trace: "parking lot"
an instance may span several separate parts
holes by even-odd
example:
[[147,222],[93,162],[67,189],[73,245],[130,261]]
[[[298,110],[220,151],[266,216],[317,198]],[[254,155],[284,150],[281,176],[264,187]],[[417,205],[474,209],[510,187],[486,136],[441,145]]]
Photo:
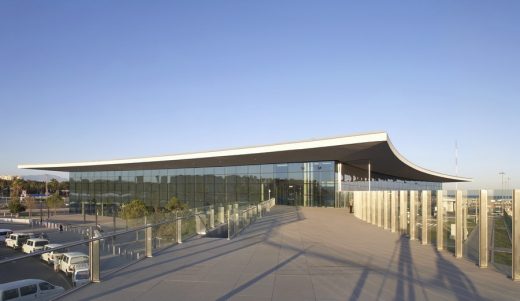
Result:
[[[104,239],[100,241],[100,249],[101,277],[123,266],[144,256],[144,232],[140,231],[137,235],[136,232],[119,235],[117,237]],[[42,261],[39,255],[33,257],[16,260],[2,265],[0,268],[0,283],[4,283],[24,279],[40,279],[44,280],[69,290],[72,286],[71,276],[67,276],[62,272],[55,272],[52,265]],[[16,232],[20,232],[40,234],[44,233],[47,237],[50,243],[59,244],[76,242],[85,238],[86,231],[87,227],[76,224],[72,227],[65,227],[62,232],[57,229],[40,227],[32,227],[28,225],[12,224],[0,224],[0,228],[10,229]],[[14,250],[0,243],[0,260],[11,259],[15,259],[20,256],[25,255],[20,249]],[[82,244],[68,248],[68,252],[80,252],[88,254],[88,248],[87,244]]]

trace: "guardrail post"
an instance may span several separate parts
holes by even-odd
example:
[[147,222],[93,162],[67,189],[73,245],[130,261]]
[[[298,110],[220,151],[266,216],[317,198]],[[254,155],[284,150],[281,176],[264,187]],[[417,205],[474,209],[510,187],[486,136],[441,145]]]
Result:
[[403,190],[399,191],[399,199],[400,205],[399,212],[400,226],[399,231],[400,229],[400,234],[403,235],[407,234],[407,191]]
[[441,251],[442,249],[443,251],[444,241],[444,208],[443,191],[441,190],[437,190],[436,196],[437,218],[437,250]]
[[220,223],[221,224],[225,222],[224,213],[224,208],[225,207],[221,206],[219,207],[218,208],[218,219],[217,217],[218,223]]
[[513,190],[512,209],[512,244],[513,242],[512,249],[512,279],[516,281],[520,281],[520,190]]
[[214,217],[214,210],[212,207],[210,210],[210,227],[212,230],[215,226],[214,223],[215,225],[214,220],[215,220]]
[[99,240],[89,241],[89,259],[90,277],[90,281],[93,282],[100,282],[100,245]]
[[181,244],[182,242],[182,218],[177,218],[177,229],[176,233],[177,243]]
[[398,227],[397,226],[397,191],[392,191],[390,192],[391,218],[391,232],[394,233],[396,232]]
[[415,218],[417,213],[416,207],[417,197],[417,191],[410,191],[410,212],[409,217],[410,221],[409,226],[409,234],[410,240],[415,240],[416,238],[416,222]]
[[462,195],[462,191],[458,190],[456,192],[456,204],[455,202],[456,208],[456,222],[455,253],[455,257],[458,258],[462,258],[463,254],[463,224]]
[[145,256],[148,257],[152,257],[153,250],[153,246],[152,241],[153,243],[152,229],[152,225],[150,224],[149,223],[145,229],[145,244],[146,242],[145,249]]
[[431,193],[430,191],[422,190],[421,193],[422,215],[422,235],[421,244],[424,245],[428,244],[429,240],[429,231],[428,220],[430,215],[431,209],[430,211],[431,203]]
[[488,246],[488,199],[487,190],[480,190],[479,209],[479,266],[482,268],[488,268],[488,251],[489,253]]

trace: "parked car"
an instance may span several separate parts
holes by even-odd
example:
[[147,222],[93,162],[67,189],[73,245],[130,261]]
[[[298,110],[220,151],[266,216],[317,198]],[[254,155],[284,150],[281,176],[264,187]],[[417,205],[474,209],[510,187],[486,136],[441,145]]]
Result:
[[5,240],[14,232],[10,229],[0,229],[0,243],[5,243]]
[[83,253],[79,252],[69,252],[67,253],[63,253],[57,264],[57,269],[62,271],[68,275],[72,274],[76,269],[84,268],[88,268],[89,264],[89,256]]
[[[68,250],[65,248],[61,248],[63,249],[60,249],[41,254],[41,259],[49,264],[56,262],[58,262],[62,255],[62,254],[67,252]],[[44,246],[43,250],[48,250],[61,247],[63,245],[61,244],[48,244]]]
[[0,301],[13,300],[49,300],[54,298],[65,291],[63,287],[57,286],[40,279],[26,279],[0,284]]
[[72,275],[72,282],[74,287],[76,287],[81,286],[90,282],[90,272],[88,268],[76,268]]
[[15,232],[10,235],[5,241],[6,246],[14,249],[21,248],[24,243],[28,240],[28,239],[36,237],[34,233],[20,233]]
[[39,238],[30,238],[32,239],[28,239],[22,247],[22,252],[23,252],[28,254],[36,251],[43,250],[44,246],[50,243],[47,239]]

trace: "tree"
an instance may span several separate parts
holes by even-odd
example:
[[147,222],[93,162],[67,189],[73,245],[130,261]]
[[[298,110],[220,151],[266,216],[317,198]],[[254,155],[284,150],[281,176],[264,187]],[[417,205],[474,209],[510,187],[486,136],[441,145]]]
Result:
[[20,214],[18,213],[25,211],[25,208],[21,203],[19,199],[20,198],[11,198],[11,199],[8,204],[8,207],[11,213],[16,215],[17,216]]
[[186,210],[188,208],[187,204],[181,201],[176,197],[172,197],[165,206],[165,208],[166,210],[171,212],[178,211]]
[[48,182],[48,188],[51,193],[59,192],[59,182],[54,178]]
[[148,211],[144,202],[140,200],[134,200],[129,203],[122,206],[122,209],[121,214],[123,219],[127,220],[131,219],[135,219],[143,217],[147,214]]
[[29,218],[32,218],[32,209],[35,209],[36,207],[36,201],[32,196],[28,196],[24,198],[25,207],[29,210]]
[[23,189],[24,185],[24,183],[23,179],[19,178],[14,179],[11,184],[11,190],[10,188],[11,194],[11,198],[19,198]]
[[46,202],[47,207],[54,210],[54,215],[56,215],[56,209],[64,206],[64,201],[62,197],[61,198],[57,192],[47,197]]

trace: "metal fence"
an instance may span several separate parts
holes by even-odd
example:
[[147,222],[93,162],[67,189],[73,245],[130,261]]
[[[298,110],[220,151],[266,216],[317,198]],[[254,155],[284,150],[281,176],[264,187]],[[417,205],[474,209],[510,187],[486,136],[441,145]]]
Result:
[[448,191],[444,190],[432,191],[403,191],[358,191],[340,192],[341,198],[346,204],[351,203],[354,208],[354,214],[357,218],[392,232],[396,232],[406,236],[411,240],[418,240],[424,245],[433,244],[438,249],[453,253],[456,258],[464,258],[474,262],[483,268],[491,266],[515,280],[520,280],[520,190],[472,190],[464,191],[458,190]]
[[[16,273],[1,273],[0,278],[0,283],[12,282],[18,280],[39,278],[53,287],[60,288],[56,296],[63,294],[61,287],[68,293],[74,290],[74,283],[83,284],[100,281],[105,277],[131,264],[148,257],[172,245],[179,244],[188,239],[197,235],[204,235],[219,229],[224,233],[221,237],[230,239],[235,236],[246,227],[271,209],[274,204],[274,198],[258,204],[240,208],[238,204],[230,205],[227,209],[220,205],[215,212],[215,208],[211,206],[171,213],[156,214],[142,218],[129,220],[114,219],[113,229],[106,227],[104,232],[100,233],[99,225],[89,224],[69,224],[63,225],[63,232],[59,230],[60,223],[48,222],[39,223],[37,220],[33,226],[55,229],[58,233],[65,233],[74,239],[70,242],[61,244],[49,249],[36,251],[26,255],[8,250],[6,246],[1,246],[0,269],[1,271],[16,270]],[[74,274],[79,265],[69,271],[65,269],[67,277],[60,275],[65,270],[61,268],[65,263],[57,257],[46,264],[41,262],[42,255],[47,256],[53,252],[63,253],[78,252],[89,258],[82,269],[88,273],[88,278],[84,281],[75,281]],[[7,253],[11,254],[8,258],[4,258]],[[22,294],[21,288],[19,292],[11,292]]]

